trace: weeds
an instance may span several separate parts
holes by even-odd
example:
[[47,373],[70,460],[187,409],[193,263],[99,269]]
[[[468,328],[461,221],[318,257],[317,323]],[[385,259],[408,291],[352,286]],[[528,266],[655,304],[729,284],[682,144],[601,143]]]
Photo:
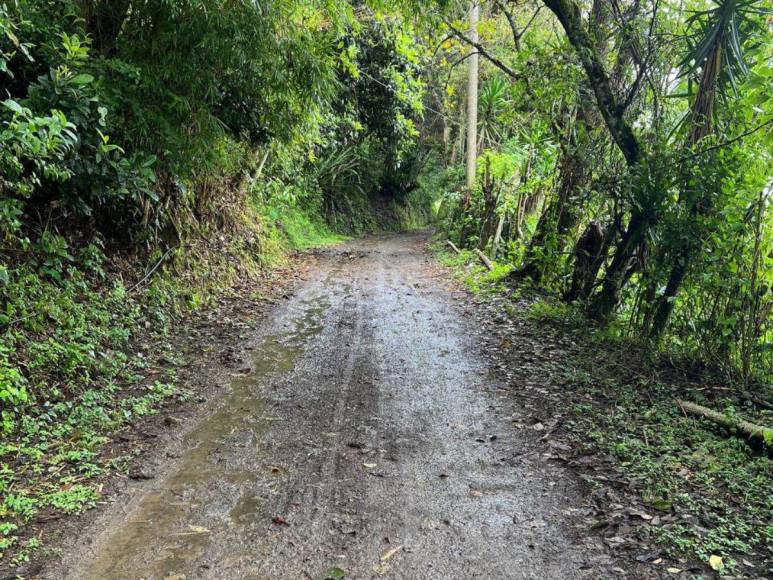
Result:
[[[560,386],[561,396],[570,400],[570,418],[564,424],[579,454],[606,457],[629,483],[642,502],[657,515],[656,523],[646,526],[649,537],[673,557],[695,558],[707,564],[712,556],[722,558],[723,571],[735,571],[740,558],[770,560],[773,541],[773,496],[770,491],[773,480],[773,464],[767,456],[758,454],[741,439],[716,430],[714,426],[682,414],[673,400],[675,391],[693,389],[693,384],[681,384],[679,378],[664,379],[658,369],[665,364],[642,345],[615,329],[593,327],[577,307],[533,296],[526,307],[504,306],[508,315],[526,320],[535,330],[549,327],[572,338],[573,347],[561,355],[560,361],[545,362],[543,370],[553,385]],[[454,269],[457,277],[474,293],[498,292],[501,288],[483,269],[467,267],[473,256],[440,252],[439,262]],[[737,401],[720,397],[711,404],[721,406],[730,414],[739,413]],[[773,421],[770,413],[761,412],[757,418],[763,424]],[[513,293],[516,298],[529,290],[521,288]],[[754,409],[744,407],[743,414],[750,416]],[[691,395],[700,400],[700,390]]]

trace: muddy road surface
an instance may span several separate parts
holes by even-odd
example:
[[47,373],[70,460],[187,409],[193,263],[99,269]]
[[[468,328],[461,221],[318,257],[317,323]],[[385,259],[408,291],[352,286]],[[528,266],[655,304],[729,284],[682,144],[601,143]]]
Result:
[[244,345],[249,363],[194,424],[188,425],[180,446],[167,452],[163,470],[117,498],[59,561],[51,563],[43,576],[74,579],[313,578],[605,578],[622,574],[600,543],[573,527],[573,515],[583,509],[583,495],[573,474],[541,459],[533,441],[512,426],[519,417],[518,392],[502,388],[479,349],[475,325],[463,314],[465,297],[433,263],[424,250],[426,235],[406,234],[362,239],[326,253],[294,295],[275,308],[260,334]]

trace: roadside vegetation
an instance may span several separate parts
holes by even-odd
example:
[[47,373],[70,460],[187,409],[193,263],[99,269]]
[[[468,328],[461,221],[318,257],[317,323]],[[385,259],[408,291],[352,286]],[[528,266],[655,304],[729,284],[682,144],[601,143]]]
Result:
[[[551,394],[572,419],[560,427],[572,443],[577,468],[593,464],[600,472],[588,470],[589,481],[603,488],[620,479],[649,513],[643,538],[664,547],[664,556],[683,558],[689,564],[673,566],[672,573],[687,572],[691,561],[721,575],[768,576],[773,558],[773,472],[770,459],[773,448],[773,232],[771,225],[771,4],[762,1],[650,2],[545,1],[541,2],[489,2],[461,5],[441,17],[448,36],[436,55],[436,106],[446,114],[436,140],[446,162],[437,179],[440,184],[438,252],[471,291],[498,302],[507,296],[507,316],[535,332],[560,333],[577,345],[543,367]],[[742,428],[750,421],[754,426],[751,435]]]
[[608,460],[618,475],[596,483],[604,487],[620,476],[659,519],[646,533],[675,555],[697,560],[715,573],[757,577],[771,574],[773,407],[773,230],[771,226],[771,81],[770,3],[762,1],[639,2],[554,0],[519,2],[458,3],[437,16],[445,36],[432,60],[435,83],[428,83],[440,118],[433,136],[444,161],[435,177],[440,188],[438,249],[471,291],[499,300],[509,295],[508,315],[533,329],[552,328],[569,335],[578,346],[565,354],[559,369],[546,365],[563,405],[572,403],[572,442],[578,453]]
[[[722,575],[755,577],[766,576],[771,559],[773,504],[770,491],[773,471],[769,450],[752,445],[734,431],[685,413],[676,401],[682,397],[722,408],[730,420],[745,417],[759,424],[772,424],[773,412],[738,398],[734,388],[715,376],[686,369],[652,352],[647,343],[621,334],[618,329],[588,321],[581,310],[530,284],[514,290],[506,279],[513,266],[498,263],[489,271],[472,251],[455,252],[440,240],[433,245],[438,258],[472,294],[485,302],[492,301],[493,317],[504,316],[523,325],[519,334],[504,337],[501,342],[516,350],[529,361],[540,361],[537,369],[545,405],[553,407],[560,398],[562,418],[551,430],[551,450],[562,449],[554,458],[573,466],[595,490],[613,485],[622,491],[616,505],[605,504],[593,527],[597,532],[609,529],[610,547],[631,551],[639,542],[656,546],[642,562],[660,564],[660,570],[673,574],[713,570]],[[546,356],[540,346],[556,343],[556,338],[572,346]],[[522,386],[514,379],[514,397]],[[636,522],[627,524],[621,514]],[[516,363],[505,358],[509,369]],[[524,326],[531,339],[524,340]]]
[[[514,266],[512,281],[533,283],[585,311],[589,318],[616,327],[621,335],[641,337],[669,356],[712,368],[731,380],[763,387],[771,379],[772,237],[770,214],[771,121],[769,7],[764,1],[712,1],[691,3],[643,2],[495,2],[483,4],[474,42],[464,5],[443,18],[448,38],[436,55],[438,82],[435,97],[447,116],[437,144],[446,151],[444,194],[438,210],[444,232],[460,248],[482,250],[488,257]],[[473,42],[480,62],[476,95],[469,94],[469,69],[457,63],[470,52]],[[475,148],[466,147],[466,100],[478,99]]]

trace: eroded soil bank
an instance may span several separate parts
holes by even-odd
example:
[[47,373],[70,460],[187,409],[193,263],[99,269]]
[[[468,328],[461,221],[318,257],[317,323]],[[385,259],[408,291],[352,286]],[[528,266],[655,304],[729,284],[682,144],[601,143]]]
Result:
[[276,306],[261,330],[244,343],[246,365],[195,422],[178,426],[183,436],[161,451],[152,479],[135,481],[41,573],[44,578],[323,578],[327,577],[456,578],[565,578],[622,576],[627,573],[583,522],[588,499],[574,473],[550,462],[532,429],[514,429],[534,421],[517,396],[500,383],[501,374],[481,352],[480,328],[462,313],[464,297],[424,252],[425,234],[408,234],[360,239],[323,256],[291,298]]

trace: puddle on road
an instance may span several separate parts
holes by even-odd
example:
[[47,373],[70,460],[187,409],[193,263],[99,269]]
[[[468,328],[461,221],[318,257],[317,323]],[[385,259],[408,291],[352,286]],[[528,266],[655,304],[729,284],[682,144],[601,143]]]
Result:
[[236,525],[250,523],[256,520],[263,500],[255,495],[249,494],[240,498],[236,505],[229,511],[229,516]]
[[[263,501],[250,490],[256,479],[256,463],[259,459],[258,443],[260,435],[274,418],[266,416],[260,390],[273,379],[292,370],[299,355],[304,353],[309,343],[322,329],[322,318],[330,303],[324,297],[299,302],[302,312],[288,322],[286,330],[264,338],[251,353],[251,373],[234,378],[216,411],[202,420],[184,439],[184,450],[175,470],[153,491],[147,494],[100,548],[80,578],[164,578],[188,567],[187,563],[197,560],[220,530],[249,525],[257,516]],[[220,505],[224,498],[230,505]]]

